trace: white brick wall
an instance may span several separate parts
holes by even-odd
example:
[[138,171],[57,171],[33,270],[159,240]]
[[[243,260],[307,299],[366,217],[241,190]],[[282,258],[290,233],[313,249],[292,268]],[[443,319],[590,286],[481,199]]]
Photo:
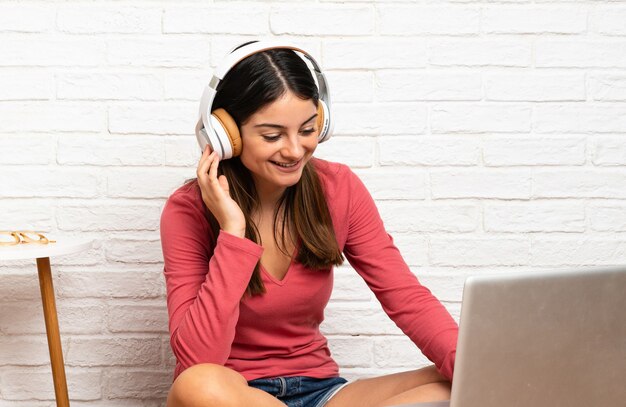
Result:
[[[175,363],[170,351],[158,227],[160,212],[167,196],[186,179],[194,177],[198,151],[193,131],[199,96],[210,71],[230,47],[253,38],[274,36],[295,41],[318,58],[330,80],[336,120],[336,136],[317,150],[320,157],[343,162],[354,168],[370,189],[389,230],[411,268],[458,319],[463,280],[472,274],[626,263],[626,1],[573,0],[273,1],[165,1],[140,3],[128,1],[50,2],[31,0],[0,3],[0,228],[38,229],[56,233],[79,233],[96,241],[91,251],[51,260],[72,406],[86,407],[163,407]],[[54,397],[34,260],[0,263],[0,407],[51,407]],[[335,288],[323,327],[344,376],[355,378],[421,367],[429,362],[383,313],[373,294],[349,266],[337,268]]]

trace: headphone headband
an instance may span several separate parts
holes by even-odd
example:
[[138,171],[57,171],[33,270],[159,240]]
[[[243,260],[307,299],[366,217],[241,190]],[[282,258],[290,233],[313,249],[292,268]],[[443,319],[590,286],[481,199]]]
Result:
[[[205,143],[201,133],[204,132],[210,138],[214,131],[214,127],[211,122],[212,105],[216,94],[218,85],[227,73],[239,62],[247,57],[256,53],[271,49],[291,49],[305,61],[308,60],[313,67],[312,71],[315,75],[318,85],[319,97],[326,105],[328,112],[328,124],[324,129],[320,129],[319,143],[329,139],[334,126],[330,116],[331,110],[331,105],[328,84],[324,75],[315,59],[308,53],[296,45],[285,43],[279,43],[272,41],[264,40],[250,43],[242,46],[233,48],[221,63],[216,67],[210,81],[205,87],[201,98],[199,112],[199,118],[196,127],[196,134],[202,150]],[[226,157],[230,156],[229,147],[219,143],[222,149],[220,157]]]
[[228,54],[222,62],[216,69],[214,75],[215,76],[222,80],[226,73],[236,64],[250,55],[267,50],[274,49],[289,49],[300,52],[311,61],[316,71],[322,72],[314,58],[301,48],[294,44],[273,42],[275,41],[262,40],[250,43],[242,46],[234,47]]

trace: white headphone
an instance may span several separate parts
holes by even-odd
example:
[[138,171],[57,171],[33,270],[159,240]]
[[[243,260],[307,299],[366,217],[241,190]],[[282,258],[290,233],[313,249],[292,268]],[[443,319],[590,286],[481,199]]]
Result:
[[238,126],[230,114],[221,108],[213,111],[212,106],[216,93],[218,85],[230,69],[240,61],[255,53],[271,49],[291,49],[305,61],[309,60],[313,67],[312,71],[317,79],[319,93],[318,114],[317,121],[319,130],[318,139],[320,143],[329,139],[332,133],[334,125],[332,119],[330,98],[328,84],[324,75],[313,57],[297,46],[267,41],[256,41],[230,51],[223,61],[215,70],[209,83],[205,88],[200,102],[199,117],[195,130],[196,136],[202,152],[207,144],[216,152],[221,160],[237,156],[241,153],[242,145]]

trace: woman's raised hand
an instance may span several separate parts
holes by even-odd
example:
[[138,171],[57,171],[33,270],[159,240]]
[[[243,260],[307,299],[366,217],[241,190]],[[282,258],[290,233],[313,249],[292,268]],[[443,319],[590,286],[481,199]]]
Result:
[[201,190],[203,200],[205,204],[217,220],[222,230],[240,237],[245,237],[245,231],[246,223],[244,215],[238,204],[230,197],[228,181],[224,175],[217,177],[219,159],[217,154],[207,145],[198,164],[197,173],[198,182]]

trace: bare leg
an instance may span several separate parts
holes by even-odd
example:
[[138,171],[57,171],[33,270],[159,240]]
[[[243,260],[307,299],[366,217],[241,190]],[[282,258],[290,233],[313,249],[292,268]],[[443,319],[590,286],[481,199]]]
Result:
[[450,396],[450,384],[444,377],[440,375],[433,365],[422,369],[360,380],[349,384],[339,391],[328,403],[326,407],[346,407],[350,406],[375,407],[414,402],[448,400]]
[[170,390],[167,401],[167,407],[240,407],[247,406],[270,407],[282,407],[286,405],[264,391],[248,386],[247,382],[243,376],[234,370],[215,364],[199,364],[187,369],[178,376]]
[[402,404],[421,402],[433,401],[450,400],[451,386],[449,382],[438,382],[436,383],[431,383],[419,386],[385,400],[380,406],[396,406]]

